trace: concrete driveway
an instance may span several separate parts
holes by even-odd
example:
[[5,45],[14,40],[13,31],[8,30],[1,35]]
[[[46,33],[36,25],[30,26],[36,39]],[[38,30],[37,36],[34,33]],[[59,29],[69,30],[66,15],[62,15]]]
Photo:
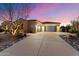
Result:
[[62,39],[58,36],[61,34],[62,34],[64,33],[54,32],[40,32],[38,33],[30,34],[30,36],[26,38],[25,38],[22,40],[16,43],[12,46],[8,48],[1,52],[0,53],[1,56],[75,56],[79,55],[79,52],[77,51]]

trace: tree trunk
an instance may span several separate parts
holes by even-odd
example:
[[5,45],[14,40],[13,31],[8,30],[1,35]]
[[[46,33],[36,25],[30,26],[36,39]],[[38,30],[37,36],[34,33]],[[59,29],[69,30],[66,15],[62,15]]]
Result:
[[17,33],[17,31],[20,25],[18,25],[16,29],[11,28],[12,31],[11,32],[13,36]]

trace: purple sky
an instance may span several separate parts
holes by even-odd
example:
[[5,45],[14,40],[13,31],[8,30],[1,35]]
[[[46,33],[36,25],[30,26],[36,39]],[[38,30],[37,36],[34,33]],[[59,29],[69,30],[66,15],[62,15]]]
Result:
[[[79,16],[79,4],[76,3],[74,4],[74,3],[70,3],[69,5],[68,3],[62,4],[62,3],[56,3],[56,4],[55,3],[51,3],[51,4],[50,3],[37,3],[35,4],[35,3],[32,3],[32,4],[27,4],[30,5],[30,8],[32,8],[32,10],[30,11],[30,17],[29,17],[30,19],[36,19],[41,21],[53,21],[53,22],[61,22],[61,24],[66,25],[66,24],[69,24],[71,20],[74,20],[75,18]],[[21,11],[24,15],[27,14],[23,11],[23,9],[21,8],[23,4],[18,4],[16,3],[16,4],[14,4],[14,8],[16,12],[19,10],[22,9],[22,11]],[[4,6],[1,6],[1,4],[0,4],[0,10],[1,10],[1,7],[3,8],[2,11],[0,12],[0,14],[7,14],[5,10],[6,10],[6,7],[3,7],[7,5],[3,4]],[[5,17],[8,17],[8,16],[5,16]],[[16,6],[18,6],[17,8]],[[16,18],[16,15],[15,18]],[[2,12],[2,11],[4,11]],[[4,9],[4,10],[3,10]]]
[[51,21],[60,22],[65,25],[71,23],[69,22],[79,16],[79,4],[70,4],[67,3],[63,4],[35,4],[38,6],[33,10],[31,12],[31,16],[30,14],[31,18],[37,19],[43,21]]

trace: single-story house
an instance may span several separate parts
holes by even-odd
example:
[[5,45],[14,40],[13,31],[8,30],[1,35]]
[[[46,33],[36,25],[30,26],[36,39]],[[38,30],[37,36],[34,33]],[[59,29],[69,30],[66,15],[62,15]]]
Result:
[[41,22],[37,20],[32,20],[34,19],[30,20],[25,20],[21,18],[18,20],[16,21],[23,25],[21,26],[20,31],[23,32],[32,33],[41,32],[58,32],[59,31],[60,23],[58,22]]
[[28,20],[28,24],[27,28],[28,30],[27,31],[31,33],[40,32],[58,32],[59,30],[60,23],[58,22],[42,22],[35,20]]

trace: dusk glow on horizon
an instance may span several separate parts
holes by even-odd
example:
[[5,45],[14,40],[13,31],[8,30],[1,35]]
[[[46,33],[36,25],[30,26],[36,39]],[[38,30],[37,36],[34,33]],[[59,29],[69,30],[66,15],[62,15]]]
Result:
[[[24,4],[21,3],[16,3],[11,5],[13,5],[13,10],[14,10],[16,15],[14,16],[15,21],[17,17],[16,16],[19,15],[20,15],[20,19],[21,17],[25,18],[26,16],[26,11],[24,11],[24,8],[26,8],[28,4],[30,10],[29,17],[29,19],[34,19],[38,20],[42,22],[45,21],[58,22],[59,22],[63,25],[65,25],[70,24],[71,20],[74,20],[76,16],[77,18],[79,15],[79,4],[75,3],[68,3],[70,4],[66,3],[27,3],[24,5],[27,5],[23,7]],[[5,18],[9,19],[8,13],[7,9],[9,8],[8,4],[2,3],[4,4],[0,4],[0,17],[3,15]],[[0,18],[0,20],[4,19],[2,18]],[[20,14],[17,13],[20,11]]]

